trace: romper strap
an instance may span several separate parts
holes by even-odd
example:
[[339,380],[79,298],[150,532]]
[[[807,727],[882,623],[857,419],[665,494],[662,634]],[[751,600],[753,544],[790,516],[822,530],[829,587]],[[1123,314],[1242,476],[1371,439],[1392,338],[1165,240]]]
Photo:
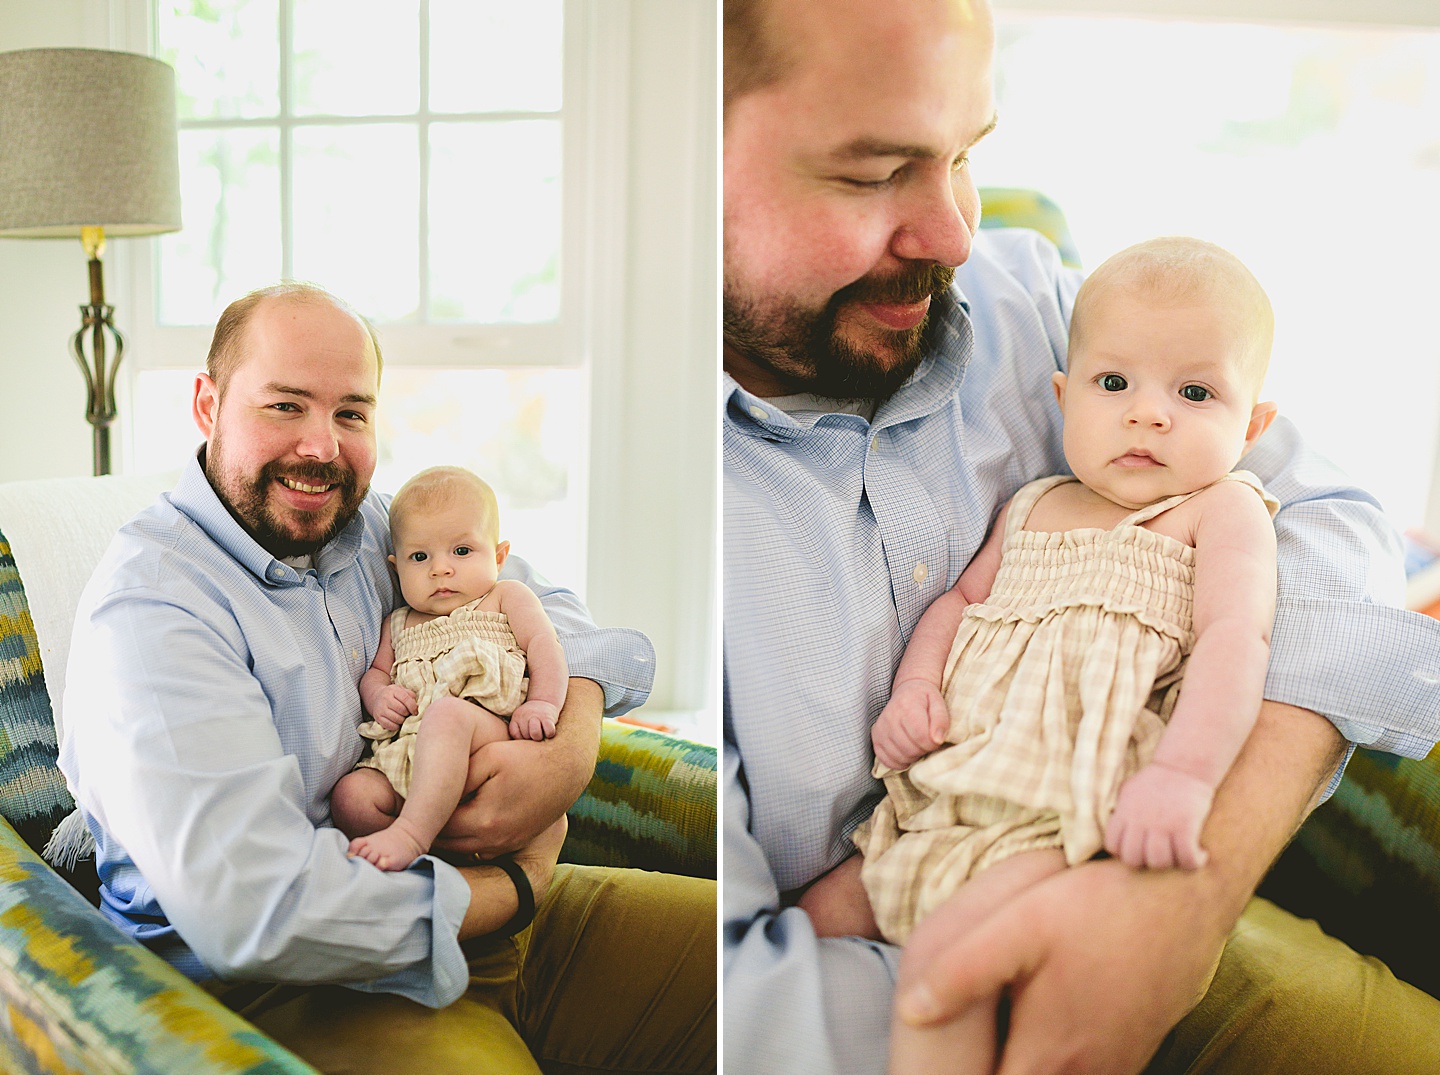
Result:
[[392,646],[405,627],[405,619],[408,612],[408,606],[403,604],[391,613],[390,623]]
[[[1116,525],[1116,530],[1129,526],[1137,526],[1159,515],[1211,487],[1207,486],[1189,493],[1176,495],[1150,504],[1127,516]],[[1272,518],[1278,510],[1279,504],[1278,500],[1265,491],[1259,479],[1249,471],[1235,471],[1225,475],[1211,485],[1216,485],[1226,481],[1238,481],[1252,488],[1263,500]]]
[[1062,474],[1036,480],[1028,483],[1019,490],[1010,501],[1007,515],[1005,537],[1007,538],[1022,528],[1041,497],[1059,485],[1079,480],[1071,476]]

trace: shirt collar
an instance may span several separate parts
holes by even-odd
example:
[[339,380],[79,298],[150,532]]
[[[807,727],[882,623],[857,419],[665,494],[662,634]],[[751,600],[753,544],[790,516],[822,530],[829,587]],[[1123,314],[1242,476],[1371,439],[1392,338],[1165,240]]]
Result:
[[[298,585],[308,572],[300,572],[273,556],[259,545],[240,525],[221,501],[205,475],[200,459],[205,450],[203,445],[186,466],[169,498],[173,506],[190,519],[218,546],[267,585]],[[354,562],[360,550],[364,528],[364,518],[358,513],[341,532],[315,554],[316,571],[323,578],[327,578]]]
[[[876,430],[927,416],[952,401],[973,353],[974,335],[969,313],[969,303],[957,284],[933,303],[929,347],[916,372],[890,397],[878,405],[872,426]],[[724,374],[722,397],[723,421],[739,434],[779,442],[794,442],[829,415],[811,414],[794,417],[768,401],[745,390],[729,373]],[[851,420],[865,422],[860,416],[848,415]]]

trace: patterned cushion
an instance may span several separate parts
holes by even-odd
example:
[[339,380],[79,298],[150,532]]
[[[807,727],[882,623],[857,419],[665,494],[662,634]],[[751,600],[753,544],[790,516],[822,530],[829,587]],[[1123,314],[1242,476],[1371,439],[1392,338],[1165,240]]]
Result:
[[39,851],[58,822],[74,805],[56,765],[57,747],[52,711],[45,684],[35,632],[21,580],[7,540],[0,533],[0,811],[32,849]]
[[716,877],[716,823],[717,749],[609,720],[605,721],[596,772],[583,796],[569,810],[570,825],[561,861],[592,865],[622,866],[712,878]]

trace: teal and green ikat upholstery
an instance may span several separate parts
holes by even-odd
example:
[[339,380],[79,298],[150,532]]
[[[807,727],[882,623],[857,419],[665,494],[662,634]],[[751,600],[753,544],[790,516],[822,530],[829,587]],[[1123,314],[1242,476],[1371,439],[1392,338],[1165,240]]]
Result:
[[716,748],[613,721],[605,721],[597,768],[586,792],[568,811],[569,827],[561,861],[590,865],[622,866],[711,878],[716,877],[717,759]]

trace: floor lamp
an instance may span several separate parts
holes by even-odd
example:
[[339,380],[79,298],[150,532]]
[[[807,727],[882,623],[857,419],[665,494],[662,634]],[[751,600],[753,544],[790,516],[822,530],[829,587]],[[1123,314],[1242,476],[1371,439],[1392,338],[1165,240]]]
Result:
[[165,63],[139,54],[92,49],[56,48],[0,52],[0,236],[23,238],[79,238],[89,260],[89,302],[81,306],[81,327],[71,341],[73,356],[84,376],[88,394],[87,419],[93,426],[94,474],[110,473],[110,427],[116,416],[115,377],[125,343],[113,320],[114,307],[105,302],[101,259],[107,237],[147,235],[178,230],[181,226],[174,71]]

